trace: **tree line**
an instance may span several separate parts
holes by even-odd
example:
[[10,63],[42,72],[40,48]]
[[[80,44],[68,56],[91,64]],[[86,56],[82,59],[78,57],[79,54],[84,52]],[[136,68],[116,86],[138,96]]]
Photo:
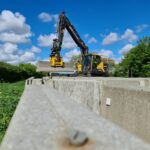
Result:
[[28,78],[32,76],[36,77],[40,77],[44,75],[41,73],[36,72],[36,66],[31,64],[26,64],[12,65],[4,62],[0,62],[0,82],[14,82],[27,79]]

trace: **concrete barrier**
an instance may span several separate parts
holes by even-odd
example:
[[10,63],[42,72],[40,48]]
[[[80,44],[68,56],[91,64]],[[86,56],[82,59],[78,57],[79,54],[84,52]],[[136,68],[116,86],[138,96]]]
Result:
[[130,132],[138,136],[144,140],[150,143],[150,125],[149,127],[150,121],[150,88],[149,83],[150,79],[136,78],[138,79],[106,78],[54,78],[47,83],[57,90],[72,98],[72,99],[85,105],[91,110],[95,112],[112,121],[122,127],[126,129]]
[[34,77],[31,77],[27,79],[25,85],[32,85],[32,80],[33,82]]
[[[82,149],[89,150],[150,150],[150,145],[137,138],[114,124],[108,121],[99,115],[97,115],[86,107],[81,104],[74,101],[60,92],[51,88],[51,86],[47,85],[32,84],[25,87],[25,90],[21,98],[20,102],[14,115],[11,122],[1,146],[1,150],[60,150],[71,150],[69,149],[80,150]],[[95,89],[98,85],[90,81],[91,82],[85,84],[88,88],[91,83]],[[73,82],[68,81],[69,85],[73,84]],[[57,87],[58,81],[53,87]],[[51,80],[50,82],[54,83],[56,82]],[[82,91],[82,85],[81,89],[77,89]]]
[[[71,149],[114,150],[124,149],[126,150],[143,149],[148,150],[150,149],[150,145],[145,143],[146,142],[150,143],[150,78],[136,78],[132,79],[118,78],[89,78],[81,77],[75,78],[55,77],[52,79],[45,77],[41,79],[35,79],[31,76],[26,82],[25,90],[11,122],[1,146],[1,150],[23,150],[28,149],[45,150],[52,149],[57,150],[62,149],[66,150]],[[125,128],[123,130],[119,127]],[[114,122],[114,124],[108,121]],[[138,136],[141,140],[137,138]]]

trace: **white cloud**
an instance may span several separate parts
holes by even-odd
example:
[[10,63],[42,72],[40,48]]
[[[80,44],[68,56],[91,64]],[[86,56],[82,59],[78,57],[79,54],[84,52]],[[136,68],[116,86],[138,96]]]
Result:
[[30,38],[31,34],[26,34],[20,35],[15,33],[11,33],[5,32],[4,33],[0,33],[0,41],[4,42],[19,43],[26,43],[30,42],[29,36]]
[[98,43],[97,42],[96,38],[92,37],[88,40],[89,45],[90,44],[94,43]]
[[77,49],[72,49],[74,50],[70,50],[70,51],[65,53],[63,58],[64,58],[65,63],[66,62],[70,61],[73,56],[76,56],[81,54],[81,52]]
[[3,51],[6,55],[11,54],[15,54],[18,50],[18,46],[16,44],[6,43],[2,45],[0,45],[0,52],[2,53]]
[[0,44],[0,61],[4,61],[5,62],[14,64],[23,63],[32,63],[36,61],[36,57],[35,53],[37,53],[38,48],[34,46],[32,47],[31,48],[31,49],[20,50],[16,44],[8,43],[3,43],[5,44]]
[[[44,47],[52,47],[53,41],[53,39],[57,37],[55,33],[54,35],[53,33],[49,35],[40,35],[38,38],[38,40],[39,46]],[[72,39],[68,33],[68,32],[65,31],[63,41],[62,48],[67,49],[72,49],[77,47],[75,43]]]
[[6,44],[1,44],[0,47],[0,61],[5,61],[5,62],[9,61],[18,60],[19,59],[18,54],[18,46],[14,44],[8,43],[4,43]]
[[105,57],[108,58],[112,58],[110,59],[114,60],[115,64],[117,64],[121,62],[122,58],[121,57],[117,57],[114,55],[112,50],[108,50],[102,49],[98,52],[99,55],[103,55],[101,56],[105,58]]
[[149,27],[149,25],[147,24],[140,24],[142,25],[138,25],[136,28],[136,32],[141,32],[145,29]]
[[52,33],[53,34],[47,35],[40,35],[38,38],[38,45],[42,47],[52,47],[54,37],[55,39],[56,37],[56,35]]
[[119,37],[117,33],[113,32],[110,33],[110,34],[105,37],[102,43],[103,45],[107,45],[117,42],[119,39]]
[[27,24],[26,23],[26,18],[22,15],[19,13],[18,12],[14,13],[8,10],[3,10],[0,15],[0,41],[4,42],[19,43],[26,43],[30,41],[30,39],[29,39],[32,35],[30,26]]
[[129,42],[132,42],[138,39],[137,35],[133,33],[135,32],[134,31],[130,29],[126,29],[126,30],[122,36],[121,35],[121,39],[126,40]]
[[109,33],[103,40],[102,43],[102,45],[109,45],[114,43],[118,41],[123,41],[124,40],[130,42],[132,42],[138,39],[138,37],[134,32],[134,31],[130,29],[126,29],[124,33],[120,36],[119,37],[118,33],[114,32]]
[[56,22],[58,18],[58,15],[56,14],[51,14],[44,12],[43,12],[39,14],[38,17],[42,22],[48,22],[55,21]]
[[12,11],[7,10],[3,10],[0,15],[0,32],[9,31],[13,31],[18,34],[22,34],[25,33],[30,32],[30,26],[25,23],[26,19],[24,16],[17,12],[15,13],[10,12]]
[[33,52],[29,51],[25,51],[20,57],[20,62],[30,62],[35,60],[35,54]]
[[126,45],[121,49],[119,51],[120,54],[125,54],[126,53],[134,47],[132,44],[128,44]]
[[53,17],[53,16],[45,12],[43,12],[39,14],[38,17],[41,21],[45,22],[49,22],[52,21]]
[[38,47],[34,46],[32,46],[30,50],[34,53],[40,53],[41,51],[42,50]]
[[113,57],[113,52],[110,50],[100,49],[102,50],[98,51],[98,54],[101,55],[109,57]]

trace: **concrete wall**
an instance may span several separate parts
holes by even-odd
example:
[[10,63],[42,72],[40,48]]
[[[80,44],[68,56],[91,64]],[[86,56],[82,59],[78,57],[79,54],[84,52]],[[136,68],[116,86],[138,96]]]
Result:
[[[124,128],[140,137],[148,142],[150,142],[150,92],[145,91],[141,89],[136,89],[124,88],[108,86],[102,86],[102,90],[100,110],[100,114],[109,120],[113,121],[114,122]],[[111,99],[111,106],[106,106],[106,99],[109,98]]]
[[[148,142],[150,142],[150,89],[150,85],[149,83],[150,79],[145,79],[139,78],[135,79],[109,78],[68,78],[70,79],[64,78],[54,78],[48,82],[46,82],[59,91],[72,98],[72,99],[85,105],[91,110],[101,115],[110,120],[134,134],[138,136]],[[110,107],[105,104],[110,101]]]

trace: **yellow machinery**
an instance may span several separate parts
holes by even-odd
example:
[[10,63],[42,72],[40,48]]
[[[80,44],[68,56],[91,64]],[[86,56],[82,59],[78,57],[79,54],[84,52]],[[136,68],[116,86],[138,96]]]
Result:
[[53,67],[60,67],[64,68],[64,62],[62,58],[63,57],[60,57],[56,55],[57,56],[51,56],[50,59],[50,66]]
[[98,76],[103,75],[103,76],[107,74],[108,66],[107,64],[103,62],[100,55],[96,54],[91,54],[88,52],[89,50],[85,43],[84,42],[80,37],[78,33],[67,17],[66,17],[64,12],[62,12],[59,16],[57,30],[57,34],[58,34],[57,38],[53,39],[53,43],[52,52],[50,56],[50,66],[53,67],[64,67],[64,63],[62,57],[60,57],[60,52],[62,48],[62,44],[64,35],[64,30],[67,29],[68,33],[69,33],[76,44],[80,49],[82,58],[81,57],[81,62],[77,62],[76,65],[76,71],[78,74],[89,75]]
[[94,76],[107,76],[108,74],[108,64],[103,62],[101,56],[97,54],[89,53],[91,54],[87,54],[83,57],[81,62],[79,61],[77,62],[75,66],[76,66],[76,70],[78,74],[90,75],[91,77],[91,75]]

